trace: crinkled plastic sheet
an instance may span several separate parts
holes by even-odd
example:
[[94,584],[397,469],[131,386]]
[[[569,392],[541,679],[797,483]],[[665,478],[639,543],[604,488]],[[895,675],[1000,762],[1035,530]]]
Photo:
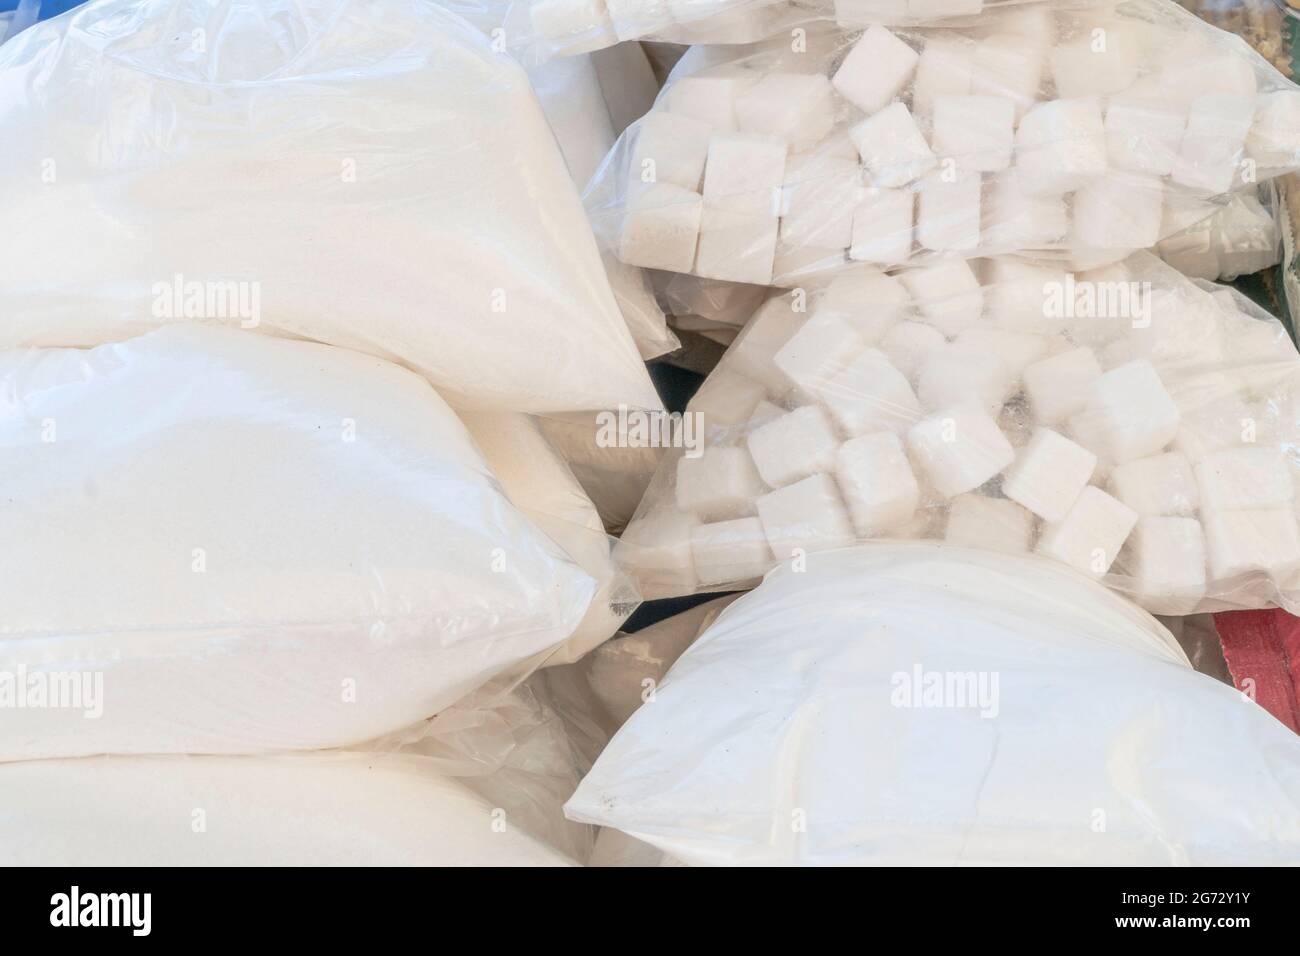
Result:
[[1057,8],[1092,6],[1091,0],[513,0],[506,10],[502,26],[507,44],[527,61],[591,51],[629,40],[646,40],[685,44],[747,44],[810,22],[829,21],[851,29],[875,23],[909,25],[971,22],[975,17],[988,21],[1027,7],[1049,4]]
[[1240,39],[1216,30],[1167,0],[1129,0],[1117,6],[1064,10],[1042,3],[1016,7],[1003,19],[960,26],[845,31],[824,23],[746,47],[693,47],[677,66],[651,112],[626,132],[586,191],[585,200],[601,241],[629,264],[729,281],[790,287],[830,275],[944,259],[1031,252],[1085,269],[1115,261],[1207,218],[1228,204],[1233,192],[1295,169],[1300,151],[1300,91]]
[[1186,278],[1146,252],[1101,270],[1070,274],[1055,264],[1012,259],[954,261],[888,274],[840,278],[814,289],[772,293],[689,404],[679,446],[669,451],[615,552],[649,598],[749,587],[776,565],[808,565],[818,552],[870,538],[932,538],[992,550],[1037,553],[1072,565],[1159,614],[1179,614],[1277,605],[1300,611],[1300,544],[1294,476],[1300,466],[1300,359],[1282,324],[1234,290]]

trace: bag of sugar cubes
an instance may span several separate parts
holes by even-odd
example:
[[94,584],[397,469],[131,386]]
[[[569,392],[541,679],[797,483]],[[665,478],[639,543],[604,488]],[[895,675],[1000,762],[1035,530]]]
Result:
[[1104,582],[1157,614],[1280,606],[1300,612],[1300,544],[1294,476],[1300,463],[1300,359],[1283,326],[1234,290],[1188,279],[1147,252],[1114,265],[1075,274],[1055,264],[1023,259],[949,260],[897,272],[839,277],[815,288],[776,292],[760,307],[689,405],[681,434],[695,437],[666,456],[615,552],[647,598],[748,588],[776,565],[810,566],[823,552],[867,539],[943,539],[955,544],[1004,552],[1035,552]]
[[502,28],[512,50],[527,62],[597,50],[624,41],[646,39],[682,44],[736,44],[757,42],[796,25],[815,20],[828,20],[847,28],[863,28],[874,23],[890,25],[914,25],[948,21],[960,22],[981,14],[986,16],[1029,4],[1055,2],[1057,6],[1076,8],[1093,4],[1095,0],[541,0],[514,0],[507,8]]
[[1240,39],[1206,24],[1168,0],[1129,0],[1119,5],[1065,9],[1047,2],[1018,5],[959,26],[893,28],[877,25],[857,32],[815,22],[749,47],[693,47],[674,70],[651,111],[621,137],[586,192],[587,209],[603,242],[628,264],[743,283],[786,286],[869,267],[1030,251],[1066,261],[1076,270],[1111,263],[1211,216],[1241,190],[1300,167],[1300,91]]

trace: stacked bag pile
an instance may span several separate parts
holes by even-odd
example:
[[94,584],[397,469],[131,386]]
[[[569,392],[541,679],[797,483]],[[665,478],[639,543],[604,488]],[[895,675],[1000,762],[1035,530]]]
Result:
[[[0,863],[676,865],[1300,862],[1300,739],[1193,662],[1159,620],[1237,608],[1300,607],[1300,357],[1281,323],[1233,289],[1213,283],[1277,261],[1269,180],[1300,168],[1300,91],[1242,43],[1161,0],[838,0],[659,3],[526,0],[94,0],[0,45],[0,469],[0,520],[13,540],[0,570]],[[727,348],[685,411],[699,442],[664,449],[625,424],[671,421],[645,364],[678,348],[670,323]],[[631,634],[619,631],[641,600],[711,593],[709,602]],[[687,43],[661,90],[639,40]]]

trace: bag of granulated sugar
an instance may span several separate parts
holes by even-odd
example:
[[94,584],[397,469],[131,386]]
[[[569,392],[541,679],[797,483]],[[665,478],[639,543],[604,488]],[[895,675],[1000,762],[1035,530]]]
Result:
[[1038,7],[1060,9],[1102,5],[1091,0],[512,0],[503,25],[507,42],[526,61],[599,49],[621,41],[641,39],[684,44],[743,44],[758,41],[801,24],[829,20],[849,29],[879,23],[891,25],[945,23],[959,24],[983,19],[1012,18]]
[[759,309],[687,407],[700,442],[669,451],[615,552],[648,598],[751,587],[776,565],[811,567],[823,552],[868,539],[936,539],[992,551],[1029,552],[1075,567],[1161,615],[1271,606],[1300,609],[1300,552],[1293,476],[1300,465],[1300,358],[1281,324],[1231,290],[1191,280],[1144,252],[1111,267],[1075,274],[1055,264],[1016,259],[954,260],[889,274],[840,277],[819,288],[775,295]]
[[[654,694],[620,729],[565,807],[570,819],[615,829],[688,865],[1279,865],[1300,863],[1300,738],[1235,689],[1194,670],[1173,636],[1148,614],[1068,566],[924,542],[875,542],[826,554],[802,573],[786,565],[730,605],[678,659]],[[654,862],[647,847],[625,847],[621,860]]]
[[[612,634],[628,610],[605,538],[579,491],[549,473],[512,504],[515,475],[496,477],[460,420],[425,379],[408,370],[360,352],[229,329],[177,324],[124,342],[88,349],[37,349],[0,352],[0,463],[7,533],[25,544],[0,552],[0,676],[31,675],[33,688],[62,687],[58,706],[7,708],[0,723],[0,762],[113,753],[253,753],[345,747],[405,728],[442,710],[500,674],[553,654],[578,653]],[[509,434],[487,453],[505,467],[511,460]],[[21,677],[0,683],[0,695],[27,688]],[[542,478],[545,461],[534,454],[535,476]]]
[[1029,252],[1085,269],[1117,261],[1213,214],[1234,190],[1300,168],[1300,91],[1240,39],[1210,26],[1168,0],[1135,0],[1073,11],[1032,3],[1003,17],[955,25],[849,30],[817,23],[748,47],[696,47],[678,63],[650,113],[624,134],[584,197],[598,234],[627,263],[728,281],[791,287],[819,277],[949,259]]
[[[32,27],[0,49],[0,218],[9,225],[0,236],[0,347],[96,346],[183,321],[228,325],[354,349],[404,364],[424,375],[457,408],[555,413],[619,407],[662,408],[611,288],[581,201],[526,73],[468,22],[425,0],[344,0],[312,5],[282,0],[226,0],[219,4],[179,4],[164,0],[102,0]],[[177,37],[203,36],[203,44],[177,43]]]
[[441,772],[437,761],[413,754],[327,751],[253,756],[137,755],[30,761],[0,765],[0,785],[7,796],[0,810],[0,865],[13,866],[576,866],[574,858],[510,822],[507,809],[492,803],[464,781]]

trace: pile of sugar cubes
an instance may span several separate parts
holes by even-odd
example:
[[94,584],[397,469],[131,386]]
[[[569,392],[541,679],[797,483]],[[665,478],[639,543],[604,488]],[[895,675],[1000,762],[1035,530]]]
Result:
[[1044,2],[994,8],[957,26],[842,30],[829,23],[809,26],[800,40],[783,33],[759,45],[713,55],[670,77],[653,110],[626,134],[601,175],[612,180],[590,193],[589,212],[620,258],[634,265],[736,282],[789,287],[824,276],[926,261],[1053,249],[1076,269],[1114,262],[1212,214],[1231,192],[1299,167],[1300,92],[1241,43],[1164,0],[1130,0],[1117,8],[1101,3],[1070,10]]
[[745,586],[780,562],[869,538],[942,538],[961,546],[1045,554],[1105,581],[1157,613],[1178,614],[1265,602],[1280,589],[1300,587],[1300,550],[1293,483],[1300,404],[1300,358],[1281,324],[1229,289],[1204,288],[1144,252],[1117,264],[1076,275],[1053,264],[1020,259],[950,260],[901,271],[838,277],[811,295],[800,309],[800,293],[776,294],[761,306],[688,407],[703,421],[703,448],[666,458],[620,546],[622,558],[650,597]]

